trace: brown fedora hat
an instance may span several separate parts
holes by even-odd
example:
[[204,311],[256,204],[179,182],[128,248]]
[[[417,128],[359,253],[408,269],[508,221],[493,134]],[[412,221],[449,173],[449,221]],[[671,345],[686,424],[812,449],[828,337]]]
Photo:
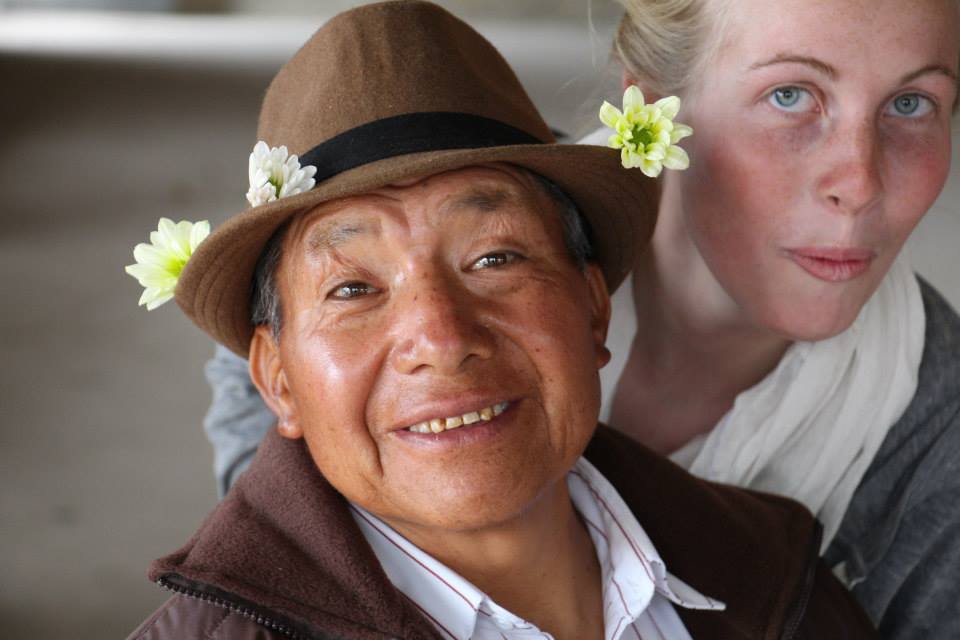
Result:
[[274,231],[293,216],[326,201],[363,193],[401,180],[489,162],[505,162],[531,170],[553,181],[577,204],[589,224],[595,253],[611,291],[621,283],[650,237],[655,220],[658,197],[657,182],[622,168],[618,151],[598,146],[558,144],[505,60],[487,40],[462,21],[436,5],[418,0],[404,0],[362,6],[335,16],[316,32],[279,72],[264,95],[257,136],[271,146],[285,146],[305,164],[317,167],[314,189],[247,209],[220,226],[198,248],[181,275],[174,297],[187,316],[219,342],[245,358],[253,332],[250,316],[251,281],[257,260]]

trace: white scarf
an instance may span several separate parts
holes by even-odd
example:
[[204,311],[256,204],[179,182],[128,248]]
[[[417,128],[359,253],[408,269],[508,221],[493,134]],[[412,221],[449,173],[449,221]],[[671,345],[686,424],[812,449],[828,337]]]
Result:
[[693,441],[673,455],[694,474],[707,479],[793,497],[808,507],[824,525],[823,551],[836,534],[853,493],[892,425],[900,418],[915,394],[925,335],[925,316],[919,285],[906,259],[900,256],[851,327],[835,337],[822,341],[793,343],[773,372],[753,387],[739,394],[730,410],[710,433]]

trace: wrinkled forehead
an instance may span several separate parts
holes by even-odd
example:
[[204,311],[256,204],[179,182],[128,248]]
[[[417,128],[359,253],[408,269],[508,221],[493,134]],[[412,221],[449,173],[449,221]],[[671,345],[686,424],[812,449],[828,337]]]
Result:
[[535,175],[521,168],[503,164],[472,167],[420,177],[325,203],[297,215],[290,224],[285,243],[285,253],[295,250],[316,254],[337,249],[353,239],[380,235],[385,227],[408,224],[411,217],[427,219],[435,224],[459,218],[470,218],[479,222],[512,221],[518,225],[527,224],[555,226],[559,233],[561,223],[548,194]]

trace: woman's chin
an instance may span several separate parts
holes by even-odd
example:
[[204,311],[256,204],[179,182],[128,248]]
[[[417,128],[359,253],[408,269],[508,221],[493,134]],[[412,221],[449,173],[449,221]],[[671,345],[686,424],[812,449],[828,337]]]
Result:
[[755,324],[764,328],[791,341],[815,342],[825,340],[836,336],[847,330],[855,321],[865,300],[851,292],[850,294],[833,300],[820,297],[809,299],[797,297],[766,305],[766,313],[761,317],[755,319]]

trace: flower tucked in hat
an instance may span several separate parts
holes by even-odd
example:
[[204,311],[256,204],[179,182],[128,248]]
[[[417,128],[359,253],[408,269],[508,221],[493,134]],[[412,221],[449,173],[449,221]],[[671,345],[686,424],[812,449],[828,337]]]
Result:
[[[195,224],[184,220],[175,224],[169,218],[160,218],[158,230],[150,234],[151,244],[140,243],[133,249],[137,264],[126,266],[126,272],[138,280],[145,289],[139,301],[139,305],[146,305],[148,310],[153,310],[173,297],[181,272],[197,247],[210,233],[210,222],[202,221]],[[258,141],[249,157],[249,170],[250,188],[246,196],[251,205],[257,206],[312,189],[315,184],[316,167],[311,166],[301,167],[297,156],[289,154],[286,146],[270,148],[264,141]]]
[[689,166],[689,158],[685,151],[676,145],[681,139],[693,134],[693,128],[673,121],[680,109],[681,101],[677,96],[666,97],[650,105],[645,104],[643,95],[638,87],[632,85],[624,91],[622,112],[608,102],[604,102],[599,113],[600,120],[616,132],[608,140],[608,147],[621,149],[621,162],[624,168],[640,168],[645,175],[656,178],[664,168],[683,170]]
[[317,170],[314,166],[301,167],[297,155],[289,154],[286,146],[270,147],[263,141],[258,141],[249,157],[249,175],[250,187],[246,196],[251,205],[258,206],[288,196],[308,191],[314,187],[315,182],[313,178]]
[[204,220],[195,224],[184,220],[176,224],[168,218],[160,218],[157,231],[151,232],[150,237],[151,244],[139,243],[134,249],[134,256],[137,263],[124,267],[127,273],[138,280],[145,289],[139,301],[139,305],[145,305],[149,311],[154,309],[172,298],[181,272],[197,247],[210,233],[210,223]]

